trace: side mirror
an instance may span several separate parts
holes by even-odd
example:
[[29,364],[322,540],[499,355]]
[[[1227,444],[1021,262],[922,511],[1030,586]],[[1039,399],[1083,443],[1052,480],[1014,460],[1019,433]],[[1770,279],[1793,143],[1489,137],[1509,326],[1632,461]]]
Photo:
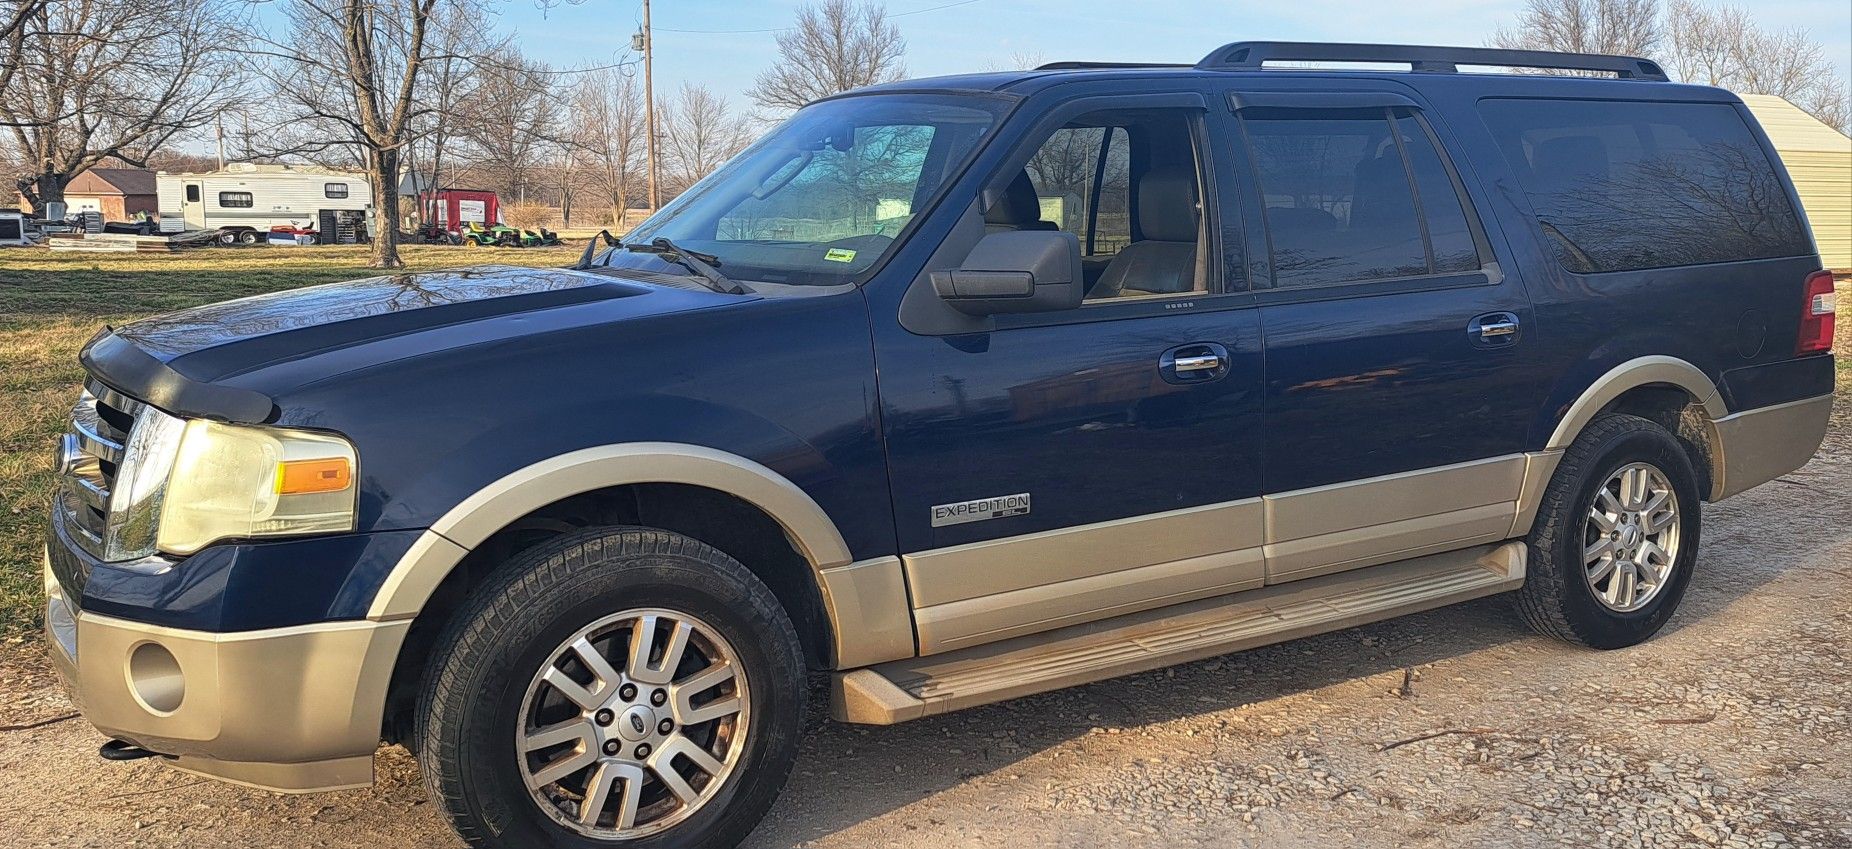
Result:
[[962,313],[979,316],[996,314],[1058,311],[1078,307],[1082,301],[1084,286],[1078,238],[1070,233],[1055,231],[1009,231],[984,235],[958,269],[931,272],[931,279],[937,296]]

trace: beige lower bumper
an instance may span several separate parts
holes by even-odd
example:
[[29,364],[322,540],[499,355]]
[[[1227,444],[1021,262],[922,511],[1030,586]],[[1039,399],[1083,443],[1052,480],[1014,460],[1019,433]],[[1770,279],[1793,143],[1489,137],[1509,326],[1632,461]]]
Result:
[[364,786],[372,782],[372,756],[379,743],[385,691],[409,622],[337,622],[252,632],[221,634],[160,627],[84,612],[73,615],[55,581],[48,578],[47,638],[53,658],[86,718],[105,734],[175,758],[174,767],[249,786],[284,792],[306,792]]
[[1714,423],[1718,455],[1710,500],[1720,500],[1771,480],[1796,469],[1808,462],[1821,444],[1830,419],[1833,395],[1821,395],[1813,398],[1744,411],[1722,417]]

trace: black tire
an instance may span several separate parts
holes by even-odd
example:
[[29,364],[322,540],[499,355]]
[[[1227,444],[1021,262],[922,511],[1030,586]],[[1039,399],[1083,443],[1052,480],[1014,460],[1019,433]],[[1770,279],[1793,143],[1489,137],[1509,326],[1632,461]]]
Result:
[[[1694,571],[1701,524],[1700,494],[1689,458],[1675,436],[1654,422],[1629,414],[1605,414],[1595,419],[1567,449],[1547,487],[1528,541],[1530,553],[1526,582],[1516,595],[1516,608],[1529,625],[1542,634],[1595,649],[1623,648],[1643,642],[1662,628],[1675,611]],[[1603,603],[1585,573],[1586,521],[1599,490],[1619,471],[1634,463],[1648,463],[1663,474],[1676,498],[1678,543],[1669,575],[1651,598],[1639,609],[1623,612]]]
[[[708,545],[677,534],[637,527],[601,527],[575,532],[526,550],[502,566],[475,592],[438,640],[417,708],[418,759],[432,797],[447,812],[460,835],[474,847],[609,847],[726,849],[743,840],[767,812],[786,781],[796,755],[806,696],[804,661],[796,631],[771,590],[740,563]],[[625,840],[593,839],[554,821],[528,792],[513,744],[530,682],[565,640],[603,616],[639,608],[659,608],[700,618],[731,645],[744,672],[749,693],[745,741],[737,762],[714,795],[683,820],[654,834]]]
[[240,231],[237,235],[237,239],[240,244],[247,245],[257,245],[260,241],[260,235],[255,231]]

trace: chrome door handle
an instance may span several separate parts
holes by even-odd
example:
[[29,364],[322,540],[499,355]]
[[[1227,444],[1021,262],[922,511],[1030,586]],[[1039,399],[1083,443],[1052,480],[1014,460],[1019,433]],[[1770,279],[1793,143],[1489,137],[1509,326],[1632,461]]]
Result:
[[1212,371],[1222,366],[1222,359],[1213,353],[1193,356],[1182,356],[1175,358],[1173,368],[1178,372]]
[[1493,312],[1475,317],[1468,326],[1469,336],[1475,346],[1483,348],[1501,348],[1511,346],[1517,343],[1520,337],[1520,319],[1517,314],[1509,312]]

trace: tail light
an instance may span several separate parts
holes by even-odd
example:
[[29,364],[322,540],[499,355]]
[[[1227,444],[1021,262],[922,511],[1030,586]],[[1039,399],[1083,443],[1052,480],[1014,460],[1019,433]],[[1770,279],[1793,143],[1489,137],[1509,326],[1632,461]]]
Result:
[[1808,354],[1830,351],[1833,345],[1835,329],[1835,300],[1834,278],[1830,272],[1822,270],[1812,274],[1806,279],[1804,287],[1805,295],[1800,325],[1798,354]]

